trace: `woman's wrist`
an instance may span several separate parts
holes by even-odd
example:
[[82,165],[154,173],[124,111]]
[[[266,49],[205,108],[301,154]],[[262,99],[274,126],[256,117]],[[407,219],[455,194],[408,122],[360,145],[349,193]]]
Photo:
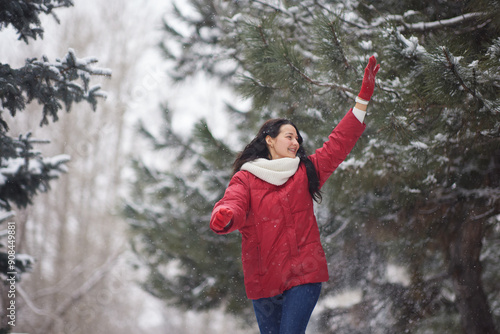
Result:
[[363,104],[363,103],[356,102],[355,107],[356,108],[360,110],[365,111],[367,110],[367,104]]

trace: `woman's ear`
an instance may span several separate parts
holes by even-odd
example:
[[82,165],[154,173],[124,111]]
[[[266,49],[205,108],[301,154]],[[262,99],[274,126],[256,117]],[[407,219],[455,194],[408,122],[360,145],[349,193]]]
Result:
[[267,135],[265,139],[267,144],[269,147],[273,147],[273,138],[269,135]]

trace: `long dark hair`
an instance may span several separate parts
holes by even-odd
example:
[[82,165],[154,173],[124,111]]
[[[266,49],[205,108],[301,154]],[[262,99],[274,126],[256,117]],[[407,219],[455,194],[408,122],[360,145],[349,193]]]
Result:
[[320,192],[320,187],[319,178],[315,167],[311,160],[308,157],[305,150],[302,145],[303,140],[297,127],[288,119],[279,118],[277,119],[270,119],[263,124],[255,138],[245,147],[243,151],[239,153],[233,165],[233,175],[238,172],[244,163],[260,158],[270,159],[270,153],[266,142],[266,138],[268,135],[272,138],[276,138],[280,132],[281,126],[288,124],[294,127],[298,136],[298,142],[300,145],[296,156],[299,157],[301,162],[305,164],[308,180],[308,189],[313,199],[317,202],[321,202],[322,196]]

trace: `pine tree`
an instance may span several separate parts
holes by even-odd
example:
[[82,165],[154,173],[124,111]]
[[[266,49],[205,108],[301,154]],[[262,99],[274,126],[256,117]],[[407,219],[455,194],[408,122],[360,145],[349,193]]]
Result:
[[[166,171],[146,165],[138,160],[133,161],[137,179],[133,184],[132,201],[125,207],[125,214],[130,222],[132,231],[135,236],[132,243],[134,249],[147,266],[150,273],[143,286],[147,291],[160,298],[168,300],[175,305],[198,310],[205,310],[218,306],[221,300],[228,300],[229,311],[240,312],[244,309],[240,302],[245,300],[243,281],[238,253],[238,237],[234,235],[219,238],[209,233],[209,227],[202,223],[210,218],[211,208],[215,200],[223,194],[225,184],[229,181],[232,153],[226,145],[212,136],[204,122],[200,122],[193,131],[193,136],[188,142],[172,129],[171,113],[167,107],[163,107],[163,125],[160,138],[155,138],[149,130],[141,125],[141,132],[151,143],[155,151],[161,152],[167,149],[172,168]],[[224,258],[230,266],[221,267],[219,264],[219,258]],[[179,273],[172,278],[169,273],[173,270]],[[196,147],[208,148],[201,153]]]
[[[21,208],[27,206],[35,194],[48,188],[48,181],[57,177],[64,169],[64,163],[68,161],[68,157],[57,157],[53,159],[43,159],[38,152],[33,151],[33,144],[47,143],[42,140],[32,139],[30,133],[14,138],[8,135],[9,126],[2,115],[6,109],[13,118],[17,112],[23,111],[27,104],[35,101],[43,107],[40,126],[48,125],[51,118],[54,122],[58,120],[58,112],[64,108],[69,112],[73,103],[87,101],[95,111],[97,104],[97,98],[106,96],[99,85],[90,86],[90,79],[92,75],[110,76],[111,72],[106,69],[97,68],[93,66],[98,60],[92,57],[86,58],[78,58],[74,50],[70,49],[64,58],[52,62],[46,57],[27,59],[24,67],[15,69],[8,64],[0,64],[0,97],[2,104],[0,111],[0,146],[1,156],[0,209],[11,210],[11,201]],[[12,25],[17,32],[20,40],[28,43],[30,38],[44,37],[42,29],[39,14],[52,14],[57,21],[57,16],[53,12],[53,8],[73,6],[71,0],[39,1],[3,1],[0,5],[0,28]]]
[[[20,68],[13,68],[8,64],[0,64],[0,98],[1,102],[0,115],[0,221],[5,229],[1,235],[7,236],[7,221],[13,217],[15,207],[23,208],[30,204],[37,193],[47,191],[51,180],[57,179],[61,173],[66,172],[66,164],[71,158],[65,154],[52,157],[44,157],[35,149],[35,145],[48,144],[48,141],[32,138],[31,133],[22,134],[16,137],[9,134],[8,122],[2,115],[4,111],[8,111],[11,117],[15,117],[18,112],[22,112],[30,102],[37,102],[42,108],[42,112],[40,126],[48,125],[50,120],[57,121],[59,111],[63,109],[70,111],[72,104],[87,101],[95,111],[98,98],[106,96],[99,85],[90,86],[91,76],[96,75],[110,76],[111,71],[93,66],[98,60],[94,58],[78,58],[74,50],[70,49],[63,58],[51,61],[45,56],[27,59],[25,65]],[[69,7],[73,5],[71,0],[62,0],[44,1],[40,0],[28,1],[9,0],[0,2],[0,29],[12,25],[22,42],[29,43],[30,39],[43,38],[43,31],[40,19],[41,14],[50,14],[57,20],[54,10],[60,7]],[[16,254],[15,264],[10,263],[6,250],[12,239],[2,241],[3,250],[0,254],[0,272],[4,275],[8,272],[18,272],[17,278],[29,269],[33,262],[32,257],[22,254]],[[8,331],[7,327],[1,330]]]
[[[165,21],[166,41],[162,46],[166,56],[176,65],[171,77],[181,81],[199,72],[214,76],[253,102],[249,112],[229,111],[243,143],[248,141],[265,119],[272,117],[288,117],[298,125],[310,150],[319,146],[353,102],[360,86],[364,66],[369,56],[375,53],[382,66],[367,120],[368,128],[355,149],[323,189],[324,203],[318,207],[318,214],[333,277],[323,290],[327,295],[346,289],[361,289],[361,300],[350,308],[325,310],[322,318],[325,330],[342,333],[387,332],[434,332],[495,333],[500,324],[498,297],[498,246],[500,202],[499,116],[500,108],[500,6],[497,2],[480,0],[456,2],[426,1],[369,1],[230,1],[191,0],[196,15],[186,15],[174,7],[177,18]],[[173,231],[167,227],[177,219],[165,209],[155,231],[145,225],[146,219],[137,217],[134,222],[142,226],[141,237],[151,232],[163,242],[145,252],[138,249],[152,265],[150,273],[164,279],[157,266],[175,263],[182,269],[195,268],[190,277],[201,277],[226,265],[232,276],[235,254],[226,262],[227,251],[217,260],[212,255],[202,258],[191,249],[203,247],[210,207],[220,196],[225,183],[217,181],[220,188],[209,188],[205,183],[190,181],[200,193],[210,191],[213,197],[204,197],[205,211],[194,212],[190,207],[174,206],[181,217],[188,216],[199,228],[193,232],[186,224]],[[204,131],[195,133],[200,149],[191,156],[178,156],[178,160],[186,162],[222,153],[229,163],[205,171],[229,174],[230,152],[213,143],[211,133],[204,126]],[[193,292],[210,291],[214,285],[224,300],[232,295],[224,294],[233,286],[219,285],[221,278],[216,275],[207,288],[199,280],[196,286],[171,296],[181,305],[192,305]],[[151,173],[150,184],[140,191],[146,204],[158,185],[174,185],[155,172]],[[197,233],[196,244],[185,243],[176,253],[168,246],[170,237]],[[177,193],[159,199],[162,207],[187,199],[192,190],[176,187]],[[408,274],[408,281],[396,281],[387,276],[387,267],[395,264],[403,267]],[[187,182],[189,174],[176,167],[174,176]],[[165,141],[167,151],[178,149],[178,141]],[[180,283],[185,276],[168,278],[169,284]],[[210,271],[203,272],[202,261],[211,261]],[[175,28],[180,22],[188,28],[188,33]]]

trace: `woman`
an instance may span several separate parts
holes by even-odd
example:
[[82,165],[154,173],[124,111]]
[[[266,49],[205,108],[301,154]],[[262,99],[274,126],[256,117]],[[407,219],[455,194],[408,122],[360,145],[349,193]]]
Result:
[[223,197],[213,208],[210,226],[215,233],[224,234],[237,230],[242,234],[242,257],[245,286],[248,298],[252,299],[257,320],[261,333],[282,334],[304,333],[320,294],[321,284],[329,279],[325,254],[320,241],[319,231],[313,209],[313,199],[319,202],[321,198],[320,189],[327,179],[347,156],[365,129],[364,118],[368,102],[373,94],[376,74],[380,67],[372,55],[365,70],[362,86],[355,105],[340,122],[330,135],[327,142],[312,155],[307,156],[302,145],[302,138],[296,126],[286,119],[273,119],[265,122],[257,135],[238,156],[234,164],[234,174]]

